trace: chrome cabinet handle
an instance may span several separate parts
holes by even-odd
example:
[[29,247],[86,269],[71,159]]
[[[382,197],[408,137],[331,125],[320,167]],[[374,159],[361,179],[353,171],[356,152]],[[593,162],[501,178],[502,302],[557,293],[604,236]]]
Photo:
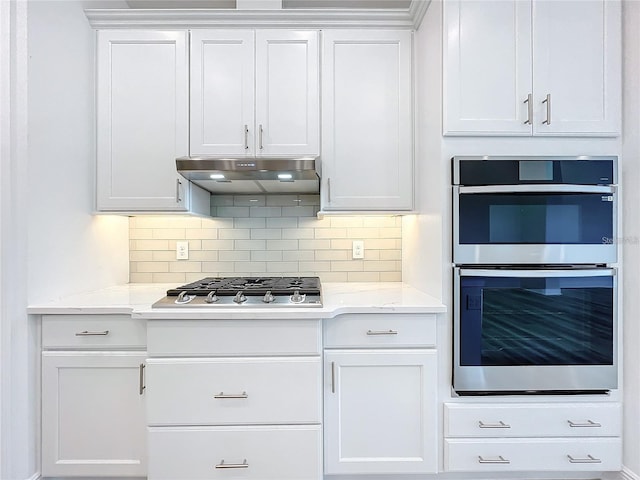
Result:
[[247,150],[249,149],[248,140],[248,134],[249,132],[248,125],[245,124],[244,127],[244,146],[245,150]]
[[368,330],[365,334],[371,336],[386,335],[397,335],[399,331],[395,331],[390,329],[391,330],[381,331],[376,331]]
[[481,456],[478,456],[478,463],[485,464],[510,464],[510,460],[506,459],[502,456],[498,456],[497,458],[490,459],[488,458],[486,459]]
[[215,395],[214,396],[215,399],[244,399],[248,398],[248,394],[244,391],[240,394],[224,394],[224,392],[220,392],[219,394]]
[[88,331],[84,331],[75,333],[75,336],[105,336],[109,334],[109,330],[101,331]]
[[145,364],[141,363],[139,367],[139,395],[142,395],[146,387],[145,385],[144,378]]
[[215,465],[216,470],[217,469],[233,469],[244,468],[248,468],[249,466],[246,459],[245,458],[242,464],[226,464],[224,460],[221,461],[220,464]]
[[498,423],[484,423],[483,421],[479,421],[478,424],[479,428],[491,429],[494,428],[510,428],[512,427],[508,424],[504,423],[503,421],[499,421]]
[[591,420],[587,420],[586,422],[582,423],[577,423],[570,420],[567,420],[569,424],[570,427],[575,428],[581,428],[598,427],[602,427],[601,423],[594,422]]
[[335,362],[331,362],[331,392],[334,393],[335,393]]
[[550,125],[551,123],[551,94],[547,94],[545,100],[542,101],[543,104],[546,103],[546,120],[543,121],[542,124]]
[[176,202],[179,203],[183,200],[181,198],[180,195],[180,190],[181,182],[179,178],[177,178],[176,181]]
[[328,200],[329,205],[331,202],[331,186],[330,177],[328,177],[327,180],[327,184]]
[[263,148],[263,126],[261,123],[259,126],[259,149],[262,150]]
[[577,464],[595,464],[602,463],[601,459],[596,458],[591,455],[587,455],[587,458],[575,458],[570,455],[567,455],[568,458],[570,463]]
[[533,111],[533,97],[531,93],[527,94],[527,98],[523,103],[529,104],[527,106],[527,120],[523,123],[526,124],[531,125],[532,123]]

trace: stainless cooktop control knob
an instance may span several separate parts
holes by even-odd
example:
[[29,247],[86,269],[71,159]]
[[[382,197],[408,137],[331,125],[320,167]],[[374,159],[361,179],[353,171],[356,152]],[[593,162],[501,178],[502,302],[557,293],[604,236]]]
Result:
[[262,302],[267,303],[271,303],[275,301],[275,297],[273,295],[271,291],[267,291],[262,299]]
[[178,296],[176,300],[175,301],[176,304],[186,304],[192,301],[195,297],[195,295],[189,295],[186,291],[182,291]]
[[218,302],[220,300],[219,299],[216,294],[216,291],[214,290],[209,293],[205,299],[205,302],[209,304]]
[[306,298],[306,294],[301,294],[299,290],[295,290],[293,294],[290,297],[290,301],[293,303],[297,304],[302,303],[304,302]]
[[246,302],[247,298],[244,294],[243,291],[239,291],[235,296],[232,301],[238,304],[241,304],[245,302]]

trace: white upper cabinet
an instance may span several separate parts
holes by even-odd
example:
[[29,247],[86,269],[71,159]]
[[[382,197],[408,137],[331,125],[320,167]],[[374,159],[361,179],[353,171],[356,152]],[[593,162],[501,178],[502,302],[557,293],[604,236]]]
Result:
[[413,206],[413,153],[412,32],[401,30],[391,31],[369,30],[332,30],[323,32],[322,69],[323,73],[322,92],[322,210],[411,210]]
[[444,3],[444,29],[443,130],[445,135],[503,135],[616,136],[620,129],[621,51],[620,1],[615,0],[552,1],[548,0],[507,0],[499,2],[488,0],[451,0]]
[[186,31],[134,31],[110,30],[97,33],[97,211],[150,211],[207,213],[209,196],[176,173],[175,158],[188,153],[188,56]]
[[291,156],[319,154],[319,68],[318,31],[268,30],[194,30],[191,34],[191,122],[190,155],[235,156]]

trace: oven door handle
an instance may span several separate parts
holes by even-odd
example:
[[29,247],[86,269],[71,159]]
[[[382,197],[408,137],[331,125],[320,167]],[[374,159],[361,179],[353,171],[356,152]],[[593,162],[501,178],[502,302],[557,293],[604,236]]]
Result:
[[572,278],[585,277],[611,277],[616,276],[616,268],[596,268],[542,269],[530,270],[522,269],[484,269],[459,269],[459,275],[467,277],[524,277],[528,278],[551,277],[568,277]]
[[502,185],[480,186],[455,186],[454,191],[459,194],[505,193],[589,193],[614,194],[616,190],[614,186],[592,185],[549,185],[531,184],[529,185]]

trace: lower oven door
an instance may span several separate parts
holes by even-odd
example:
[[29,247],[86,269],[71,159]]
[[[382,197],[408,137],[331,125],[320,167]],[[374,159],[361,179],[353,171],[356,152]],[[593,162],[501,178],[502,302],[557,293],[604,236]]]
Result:
[[576,392],[603,391],[617,388],[617,347],[618,343],[616,270],[611,268],[557,269],[473,269],[455,268],[454,355],[453,387],[459,393],[536,392]]

